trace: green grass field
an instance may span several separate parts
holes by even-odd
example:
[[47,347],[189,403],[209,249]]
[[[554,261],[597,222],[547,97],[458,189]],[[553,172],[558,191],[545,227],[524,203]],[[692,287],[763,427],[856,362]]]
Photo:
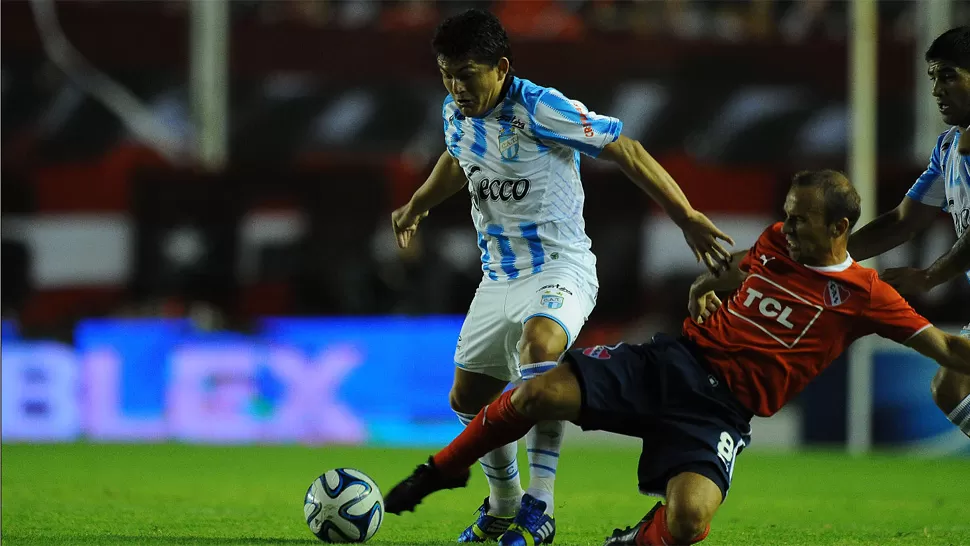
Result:
[[[392,486],[428,455],[428,450],[417,451],[343,448],[271,447],[204,447],[173,445],[3,445],[2,450],[2,544],[147,544],[312,544],[316,542],[303,521],[302,502],[307,485],[321,472],[337,466],[357,467],[371,475],[383,489]],[[706,545],[970,545],[970,466],[966,459],[924,460],[884,455],[855,459],[832,453],[772,455],[753,452],[740,456],[731,495],[717,516]],[[621,449],[568,448],[561,461],[557,494],[558,545],[600,544],[614,527],[624,527],[639,519],[654,501],[635,492],[636,451]],[[413,514],[387,517],[372,544],[450,544],[471,518],[485,493],[485,480],[476,469],[469,487],[432,496]]]

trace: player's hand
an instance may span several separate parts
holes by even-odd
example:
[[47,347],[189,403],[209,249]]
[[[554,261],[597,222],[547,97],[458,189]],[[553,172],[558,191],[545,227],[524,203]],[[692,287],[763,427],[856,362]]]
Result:
[[418,215],[414,215],[409,205],[405,205],[392,212],[391,217],[393,229],[399,248],[406,249],[409,245],[411,239],[417,231],[418,224],[429,215],[427,211]]
[[692,319],[699,324],[701,324],[712,316],[717,309],[721,306],[722,302],[713,291],[708,291],[702,294],[697,294],[692,290],[689,296],[688,307],[689,312]]
[[970,126],[966,127],[961,127],[960,129],[961,137],[958,143],[958,153],[963,156],[970,155]]
[[907,295],[905,294],[913,295],[928,292],[933,286],[925,271],[926,270],[908,267],[901,267],[887,269],[880,275],[881,279],[895,288],[900,294]]
[[719,244],[718,240],[724,241],[733,246],[735,244],[732,238],[720,230],[703,214],[695,210],[690,213],[685,221],[680,225],[686,241],[698,262],[703,262],[713,275],[717,276],[731,267],[731,253]]

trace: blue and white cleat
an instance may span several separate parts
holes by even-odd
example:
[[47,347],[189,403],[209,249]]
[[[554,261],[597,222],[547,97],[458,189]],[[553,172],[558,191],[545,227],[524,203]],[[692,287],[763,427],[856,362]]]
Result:
[[504,546],[534,546],[542,544],[551,544],[554,539],[556,530],[555,519],[545,513],[546,503],[526,493],[523,497],[518,514],[506,532],[499,537],[499,545]]
[[472,525],[465,529],[458,538],[457,542],[462,543],[495,541],[506,531],[513,522],[514,516],[503,517],[487,514],[490,508],[487,496],[478,510],[478,518]]

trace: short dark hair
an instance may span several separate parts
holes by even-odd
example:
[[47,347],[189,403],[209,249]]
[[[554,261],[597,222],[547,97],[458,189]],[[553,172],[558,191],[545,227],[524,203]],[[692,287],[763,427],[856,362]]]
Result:
[[854,226],[861,215],[861,198],[844,173],[834,170],[824,169],[826,170],[802,171],[793,176],[792,187],[811,187],[819,189],[823,194],[825,223],[830,224],[844,218],[848,218],[850,231]]
[[512,53],[507,33],[498,18],[489,11],[482,9],[470,9],[445,19],[437,28],[431,43],[436,54],[450,60],[467,60],[496,66],[501,58],[505,57],[512,61]]
[[962,68],[970,69],[970,26],[962,26],[948,30],[935,39],[925,53],[926,62],[935,61],[941,61],[951,63]]

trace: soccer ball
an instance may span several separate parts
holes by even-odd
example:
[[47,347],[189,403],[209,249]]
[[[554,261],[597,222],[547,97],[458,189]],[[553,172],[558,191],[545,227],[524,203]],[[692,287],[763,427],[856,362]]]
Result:
[[373,537],[382,523],[384,512],[384,503],[382,495],[374,481],[361,471],[348,468],[338,468],[326,472],[320,476],[310,485],[305,496],[304,513],[307,524],[316,537],[327,543],[345,543],[364,542]]

